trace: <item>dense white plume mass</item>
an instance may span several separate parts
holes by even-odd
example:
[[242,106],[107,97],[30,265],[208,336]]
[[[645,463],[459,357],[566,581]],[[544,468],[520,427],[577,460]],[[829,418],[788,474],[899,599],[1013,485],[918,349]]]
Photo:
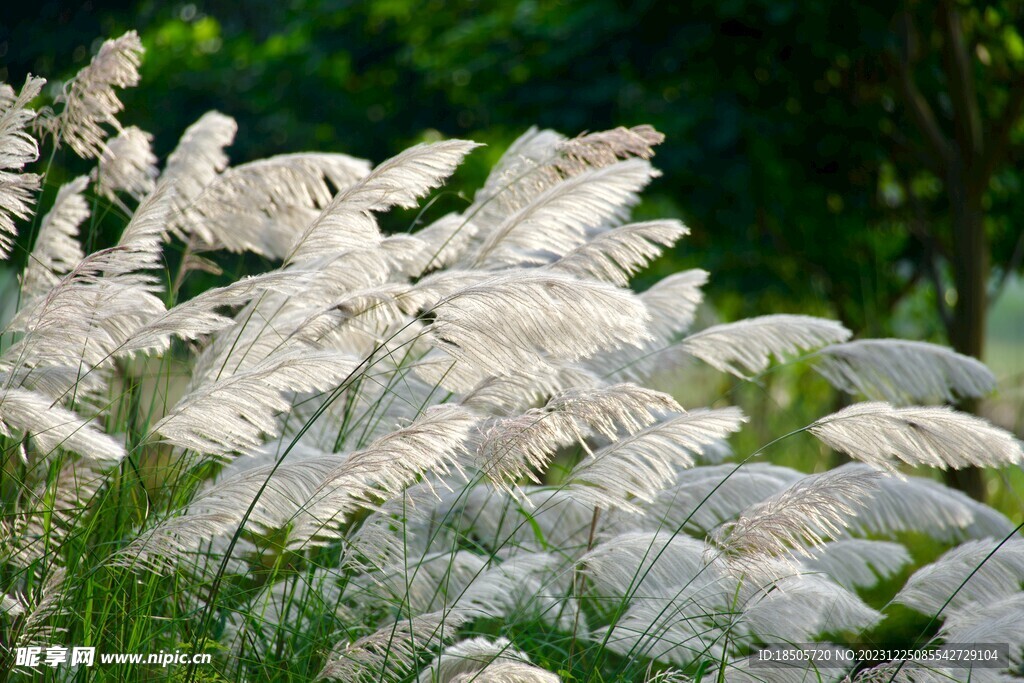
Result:
[[[480,189],[455,213],[434,217],[429,201],[478,144],[461,139],[419,144],[377,164],[336,153],[303,152],[229,165],[237,122],[212,110],[188,128],[164,163],[155,158],[149,133],[121,123],[118,89],[135,85],[143,46],[133,31],[105,44],[34,127],[97,166],[60,186],[36,225],[14,312],[0,334],[0,492],[0,640],[21,644],[55,643],[59,627],[100,639],[143,630],[151,643],[206,642],[229,680],[263,680],[272,669],[339,681],[556,683],[591,667],[607,680],[818,680],[807,666],[758,670],[752,656],[768,642],[817,642],[825,652],[845,652],[837,643],[873,637],[894,603],[935,619],[936,648],[960,641],[1006,641],[1020,671],[1024,546],[1014,519],[924,476],[912,476],[911,467],[1004,467],[1022,462],[1020,441],[979,417],[931,403],[984,397],[996,383],[982,363],[929,343],[857,339],[836,321],[800,315],[769,315],[692,330],[710,275],[700,268],[673,274],[636,293],[630,283],[690,231],[676,219],[629,221],[643,189],[658,173],[650,161],[663,136],[646,125],[569,137],[531,128],[503,154]],[[709,408],[691,407],[685,382],[668,393],[646,387],[673,349],[743,381],[760,380],[771,363],[807,361],[837,389],[866,398],[799,429],[858,462],[806,472],[768,463],[734,436],[749,420],[726,391]],[[44,81],[30,77],[20,91],[0,87],[0,256],[7,257],[36,211],[38,142],[29,131]],[[128,216],[121,237],[88,254],[90,216],[111,206]],[[231,281],[217,268],[218,251],[256,254],[267,270]],[[385,235],[379,214],[422,204],[426,228]],[[923,669],[887,664],[856,673],[854,680],[928,680]],[[139,608],[123,621],[96,598],[112,585]],[[923,567],[914,534],[930,537],[949,550]],[[185,281],[204,269],[219,285],[193,295]]]

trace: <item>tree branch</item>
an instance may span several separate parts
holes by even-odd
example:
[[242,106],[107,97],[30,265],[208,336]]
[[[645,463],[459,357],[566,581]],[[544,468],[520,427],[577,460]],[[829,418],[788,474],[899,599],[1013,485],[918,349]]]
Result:
[[939,254],[942,249],[926,226],[927,220],[924,207],[919,198],[915,195],[910,186],[909,180],[903,178],[907,193],[908,205],[911,211],[908,223],[911,234],[920,241],[924,249],[924,269],[935,290],[936,307],[948,337],[953,325],[953,315],[944,298],[944,289],[941,279],[938,263]]
[[884,54],[883,57],[895,81],[902,100],[909,111],[912,118],[924,137],[936,174],[945,179],[953,158],[951,146],[942,131],[931,107],[914,82],[911,71],[910,54],[910,46],[912,38],[912,24],[908,13],[904,10],[896,18],[901,34],[901,50]]
[[1008,99],[998,120],[991,125],[987,136],[979,165],[971,180],[979,186],[974,189],[979,192],[983,192],[987,187],[989,181],[996,170],[1007,158],[1011,148],[1010,137],[1014,126],[1024,112],[1024,74],[1018,74],[1010,87]]
[[969,176],[981,155],[983,147],[981,119],[974,82],[970,55],[965,43],[962,23],[959,15],[951,0],[942,0],[939,7],[939,21],[943,36],[943,59],[949,86],[949,94],[953,110],[955,139]]

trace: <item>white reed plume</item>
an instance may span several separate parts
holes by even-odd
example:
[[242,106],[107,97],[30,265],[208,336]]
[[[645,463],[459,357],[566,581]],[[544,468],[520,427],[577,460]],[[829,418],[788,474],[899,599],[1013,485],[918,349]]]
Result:
[[[766,670],[757,653],[747,656],[734,658],[730,661],[724,662],[722,666],[724,679],[732,683],[809,683],[816,680],[833,680],[835,675],[839,675],[840,671],[822,668],[813,661],[795,661],[784,664],[779,667]],[[816,642],[815,648],[824,653],[821,657],[828,657],[830,662],[843,661],[853,661],[854,655],[853,650],[826,642]]]
[[719,566],[704,562],[709,549],[705,542],[682,534],[674,534],[669,531],[646,532],[630,531],[605,539],[579,558],[578,564],[592,584],[595,594],[611,598],[636,598],[638,602],[657,596],[671,599],[673,589],[688,585],[695,589],[717,583],[723,578]]
[[744,378],[760,373],[768,367],[772,355],[781,360],[787,355],[814,349],[827,344],[846,340],[852,334],[838,322],[808,316],[779,314],[763,316],[735,322],[712,326],[683,339],[680,345],[685,352],[707,363],[716,369]]
[[577,280],[566,275],[525,270],[519,270],[493,276],[478,284],[463,287],[428,309],[435,317],[427,330],[436,345],[450,356],[492,376],[527,370],[534,371],[548,365],[547,359],[570,361],[588,357],[600,351],[638,345],[648,337],[646,329],[647,313],[635,294],[604,283]]
[[182,398],[172,410],[154,426],[152,431],[172,444],[202,453],[221,456],[254,448],[263,442],[264,435],[276,436],[280,431],[277,415],[288,410],[291,405],[290,395],[294,392],[325,392],[334,388],[357,367],[357,361],[346,355],[327,351],[312,350],[302,345],[291,345],[253,367],[199,388]]
[[457,642],[446,648],[419,676],[418,683],[469,683],[473,681],[488,681],[492,683],[558,683],[561,679],[555,674],[532,665],[526,654],[515,648],[507,639],[501,638],[491,641],[482,636]]
[[[849,521],[849,530],[858,534],[891,536],[904,532],[917,532],[924,533],[944,542],[953,542],[967,538],[1002,537],[1010,533],[1015,525],[1003,515],[987,505],[975,501],[965,494],[926,477],[896,477],[886,476],[876,480],[876,489],[858,512],[857,517]],[[835,470],[869,471],[871,466],[861,463],[846,463]]]
[[651,501],[657,493],[675,480],[678,470],[693,465],[695,456],[699,456],[706,447],[737,431],[747,419],[737,407],[714,410],[699,410],[672,417],[614,442],[586,456],[569,474],[566,481],[567,492],[580,500],[599,507],[615,507],[642,512],[639,501]]
[[117,192],[125,192],[136,200],[140,200],[155,189],[155,180],[159,173],[156,164],[157,160],[151,148],[152,135],[134,126],[128,126],[106,144],[99,158],[95,174],[97,193],[114,200]]
[[737,521],[727,523],[713,533],[712,537],[729,559],[741,569],[754,565],[766,558],[784,558],[793,550],[808,557],[813,557],[809,549],[822,546],[827,538],[836,539],[849,524],[847,520],[855,515],[877,486],[876,482],[882,475],[876,472],[839,469],[801,479],[786,489],[744,510]]
[[995,378],[989,369],[977,359],[957,353],[950,349],[930,343],[895,339],[866,339],[831,345],[819,350],[815,369],[836,387],[848,393],[859,393],[872,400],[883,401],[898,405],[909,405],[939,401],[954,403],[963,398],[979,398],[992,392],[996,386]]
[[473,266],[487,269],[543,263],[568,253],[585,242],[588,232],[621,223],[628,215],[628,209],[639,201],[638,194],[656,173],[647,162],[634,159],[587,171],[558,183],[536,197],[528,204],[508,217],[490,233],[473,254]]
[[667,343],[676,335],[687,331],[692,323],[698,307],[703,302],[703,293],[701,289],[706,283],[709,276],[708,272],[701,269],[692,269],[670,275],[658,281],[640,295],[652,318],[651,330],[658,342]]
[[370,172],[368,162],[342,154],[304,153],[279,155],[229,168],[210,182],[183,213],[184,231],[204,236],[204,247],[226,249],[233,252],[250,251],[274,258],[284,258],[296,238],[331,200],[334,192],[345,190]]
[[633,433],[655,422],[660,414],[681,409],[671,396],[626,383],[602,388],[568,390],[553,396],[543,408],[530,410],[520,415],[495,421],[484,434],[478,450],[478,466],[494,481],[500,484],[515,483],[520,477],[527,476],[536,480],[537,473],[545,470],[550,458],[558,448],[582,442],[589,434],[599,434],[612,439],[620,432]]
[[945,407],[917,407],[897,408],[881,401],[854,404],[813,423],[808,430],[827,445],[882,470],[895,471],[899,460],[908,464],[958,469],[969,466],[986,467],[999,467],[1020,462],[1024,454],[1018,441],[1009,433],[992,425],[983,419]]
[[269,291],[288,294],[298,294],[308,282],[307,274],[297,271],[277,271],[246,277],[223,287],[209,289],[189,300],[177,305],[133,331],[127,341],[119,347],[118,354],[127,354],[139,351],[164,351],[169,345],[171,336],[192,340],[233,325],[234,319],[217,312],[217,309],[244,305]]
[[294,241],[286,260],[291,263],[303,263],[331,254],[375,246],[381,239],[372,213],[386,210],[394,206],[415,207],[418,200],[448,177],[468,153],[477,147],[477,143],[460,140],[449,140],[436,143],[417,145],[380,164],[361,180],[337,195]]
[[663,247],[670,247],[683,236],[689,234],[689,230],[678,221],[670,220],[661,220],[625,225],[599,235],[592,240],[573,249],[552,264],[553,268],[585,277],[590,277],[622,286],[628,285],[631,277],[662,253]]
[[507,217],[531,203],[534,199],[553,186],[584,171],[602,168],[622,160],[635,159],[649,160],[653,155],[653,147],[663,141],[663,136],[649,126],[638,126],[633,128],[620,128],[588,134],[569,140],[554,131],[531,128],[511,145],[492,170],[483,186],[475,195],[473,204],[467,212],[480,225],[480,241],[485,240]]
[[904,546],[896,542],[860,539],[846,539],[822,543],[814,550],[814,557],[800,559],[800,565],[809,572],[824,574],[834,581],[848,590],[873,587],[881,580],[890,578],[912,562],[912,558]]
[[678,472],[674,484],[662,491],[649,503],[642,505],[644,516],[639,518],[633,515],[623,519],[621,523],[637,526],[645,530],[670,529],[683,529],[696,532],[705,532],[737,517],[752,502],[766,499],[804,476],[795,470],[759,463],[748,463],[737,470],[735,464],[704,466]]
[[728,661],[735,655],[738,633],[734,633],[733,624],[736,618],[735,585],[721,580],[693,581],[683,574],[675,585],[654,593],[647,591],[639,595],[612,625],[597,629],[589,635],[589,640],[600,643],[612,651],[626,657],[639,657],[684,666],[699,660]]
[[49,212],[42,218],[34,246],[22,277],[22,294],[28,301],[47,292],[59,282],[60,278],[70,272],[85,256],[77,238],[79,227],[90,215],[88,204],[83,194],[90,180],[85,176],[81,176],[60,187]]
[[138,207],[116,246],[96,252],[83,259],[47,293],[32,300],[10,321],[9,330],[25,333],[23,337],[5,353],[5,358],[17,359],[19,365],[84,366],[84,370],[111,364],[114,355],[133,332],[165,312],[163,301],[156,295],[160,281],[150,272],[161,260],[160,237],[169,213],[171,196],[164,190],[158,190],[147,197]]
[[370,683],[402,680],[405,674],[425,659],[425,655],[434,651],[445,642],[455,638],[459,627],[467,618],[455,610],[448,610],[407,618],[401,618],[358,640],[340,643],[333,650],[317,679],[339,680],[348,683]]
[[73,451],[85,457],[99,461],[105,465],[114,465],[125,456],[125,449],[121,441],[104,433],[96,423],[55,404],[52,398],[32,391],[13,387],[0,389],[0,436],[29,435],[34,443],[36,449],[43,457],[56,455],[58,449]]
[[773,583],[771,590],[757,593],[756,597],[743,606],[736,625],[763,640],[774,640],[778,642],[811,642],[826,633],[859,633],[877,625],[885,616],[870,607],[858,596],[819,574],[805,574],[785,577]]
[[648,160],[654,156],[654,147],[664,142],[664,135],[649,125],[639,125],[629,128],[621,126],[612,129],[584,134],[561,142],[558,146],[562,157],[556,163],[561,171],[569,174],[576,168],[584,168],[605,166],[626,158],[637,158]]
[[23,596],[17,595],[13,595],[2,594],[0,597],[0,614],[8,615],[12,617],[17,617],[24,613],[26,609]]
[[457,466],[457,458],[476,418],[457,406],[439,406],[426,410],[418,420],[379,439],[362,450],[344,454],[326,453],[303,447],[274,463],[247,467],[244,457],[228,466],[222,479],[202,490],[181,514],[167,518],[141,533],[115,557],[112,564],[164,572],[204,542],[219,536],[232,536],[243,523],[247,528],[266,532],[287,530],[284,545],[296,551],[338,539],[339,526],[350,512],[379,498],[386,500],[400,493],[424,473],[446,473]]
[[1024,619],[1024,591],[1009,598],[987,606],[971,604],[961,611],[951,611],[937,636],[945,641],[950,650],[962,643],[1006,643],[1008,647],[1010,668],[1019,667],[1024,659],[1024,630],[1020,627]]
[[22,615],[23,619],[13,645],[21,647],[34,645],[48,647],[66,628],[59,625],[62,617],[66,617],[70,606],[70,585],[74,579],[69,577],[64,567],[52,567],[42,580],[36,585],[36,595]]
[[[58,547],[79,528],[85,514],[95,502],[94,498],[108,480],[108,474],[112,463],[107,460],[68,457],[60,458],[44,451],[32,453],[24,481],[23,501],[19,503],[13,524],[14,528],[10,538],[4,540],[3,560],[20,569],[29,569],[47,557],[54,547]],[[59,469],[47,467],[55,461],[59,463]],[[59,557],[55,562],[61,564]]]
[[1024,585],[1024,540],[1015,537],[1004,542],[993,539],[969,541],[949,550],[934,562],[921,568],[913,574],[893,600],[928,615],[935,615],[947,605],[952,612],[967,608],[990,607],[1019,593]]
[[33,193],[38,190],[41,178],[35,174],[20,173],[24,166],[37,160],[39,153],[37,141],[24,130],[37,114],[26,106],[38,95],[46,81],[28,76],[18,96],[5,97],[0,100],[0,260],[8,257],[16,235],[15,218],[26,219],[32,214]]
[[477,226],[461,214],[447,214],[414,234],[425,245],[424,258],[420,272],[410,274],[418,275],[427,270],[446,268],[456,263],[469,246],[472,239],[478,232]]
[[115,116],[124,108],[113,88],[133,87],[139,83],[138,69],[144,49],[136,31],[130,31],[118,38],[105,41],[89,64],[67,83],[57,101],[64,104],[64,108],[51,124],[60,140],[66,141],[76,154],[86,159],[100,157],[104,150],[104,141],[108,134],[105,124],[119,131],[123,129]]
[[173,186],[175,193],[175,203],[176,211],[167,232],[176,234],[182,237],[193,234],[201,241],[207,244],[215,244],[215,239],[210,231],[204,229],[201,223],[189,222],[186,218],[194,202],[199,198],[206,187],[210,185],[227,166],[229,160],[223,148],[231,145],[237,131],[237,124],[233,118],[215,111],[209,111],[204,114],[183,133],[176,147],[168,157],[165,167],[158,180],[160,186]]

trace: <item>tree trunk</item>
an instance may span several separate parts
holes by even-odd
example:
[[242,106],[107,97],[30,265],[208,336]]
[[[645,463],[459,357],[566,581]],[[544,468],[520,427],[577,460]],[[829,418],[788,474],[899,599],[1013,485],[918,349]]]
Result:
[[[981,360],[984,349],[988,302],[988,284],[990,268],[988,240],[984,228],[984,219],[980,194],[969,191],[965,177],[951,177],[947,183],[952,216],[953,276],[957,295],[949,331],[950,344],[958,352]],[[946,482],[978,500],[983,500],[985,494],[981,471],[975,467],[966,469],[946,471]],[[958,407],[966,412],[977,413],[978,400],[967,400]]]

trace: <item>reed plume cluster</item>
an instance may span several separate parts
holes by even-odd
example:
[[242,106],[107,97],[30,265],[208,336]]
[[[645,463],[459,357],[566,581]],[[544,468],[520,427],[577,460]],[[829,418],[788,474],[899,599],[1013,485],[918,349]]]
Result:
[[[137,84],[143,45],[133,32],[108,42],[47,108],[35,110],[43,79],[0,89],[0,249],[6,258],[28,243],[15,311],[0,337],[0,493],[0,671],[13,668],[16,646],[91,645],[110,652],[211,651],[214,665],[163,669],[123,664],[116,672],[64,667],[49,675],[129,679],[410,681],[709,680],[958,680],[966,673],[912,661],[856,670],[757,669],[752,658],[766,642],[819,642],[830,648],[868,637],[893,609],[910,610],[935,622],[921,643],[1009,642],[1009,667],[970,671],[971,681],[1018,681],[1024,644],[1024,543],[1013,520],[911,469],[1019,466],[1022,444],[1001,428],[945,404],[991,393],[996,381],[983,364],[930,343],[857,338],[835,320],[774,314],[691,331],[708,274],[700,269],[670,275],[639,294],[629,288],[632,277],[689,233],[677,220],[630,221],[630,211],[657,172],[651,162],[662,135],[645,125],[569,137],[531,128],[507,150],[465,209],[403,234],[382,234],[377,217],[395,207],[419,207],[478,145],[462,139],[420,144],[376,165],[338,153],[286,154],[232,166],[227,155],[237,128],[230,116],[210,111],[188,128],[163,164],[152,154],[150,134],[119,122],[118,89]],[[804,362],[858,401],[784,438],[816,439],[853,460],[811,475],[762,461],[760,453],[732,455],[728,440],[748,419],[737,406],[685,410],[673,396],[644,386],[663,365],[686,357],[752,382],[774,363]],[[258,254],[277,267],[179,301],[180,283],[196,270],[211,270],[218,251]],[[95,171],[61,184],[48,207],[37,206],[46,169],[36,167],[41,143],[96,161]],[[98,209],[126,216],[117,243],[86,254],[84,231]],[[951,549],[921,567],[902,543],[908,533],[928,535]],[[867,604],[865,590],[910,575],[882,609]],[[166,253],[180,254],[180,267],[165,273]]]

